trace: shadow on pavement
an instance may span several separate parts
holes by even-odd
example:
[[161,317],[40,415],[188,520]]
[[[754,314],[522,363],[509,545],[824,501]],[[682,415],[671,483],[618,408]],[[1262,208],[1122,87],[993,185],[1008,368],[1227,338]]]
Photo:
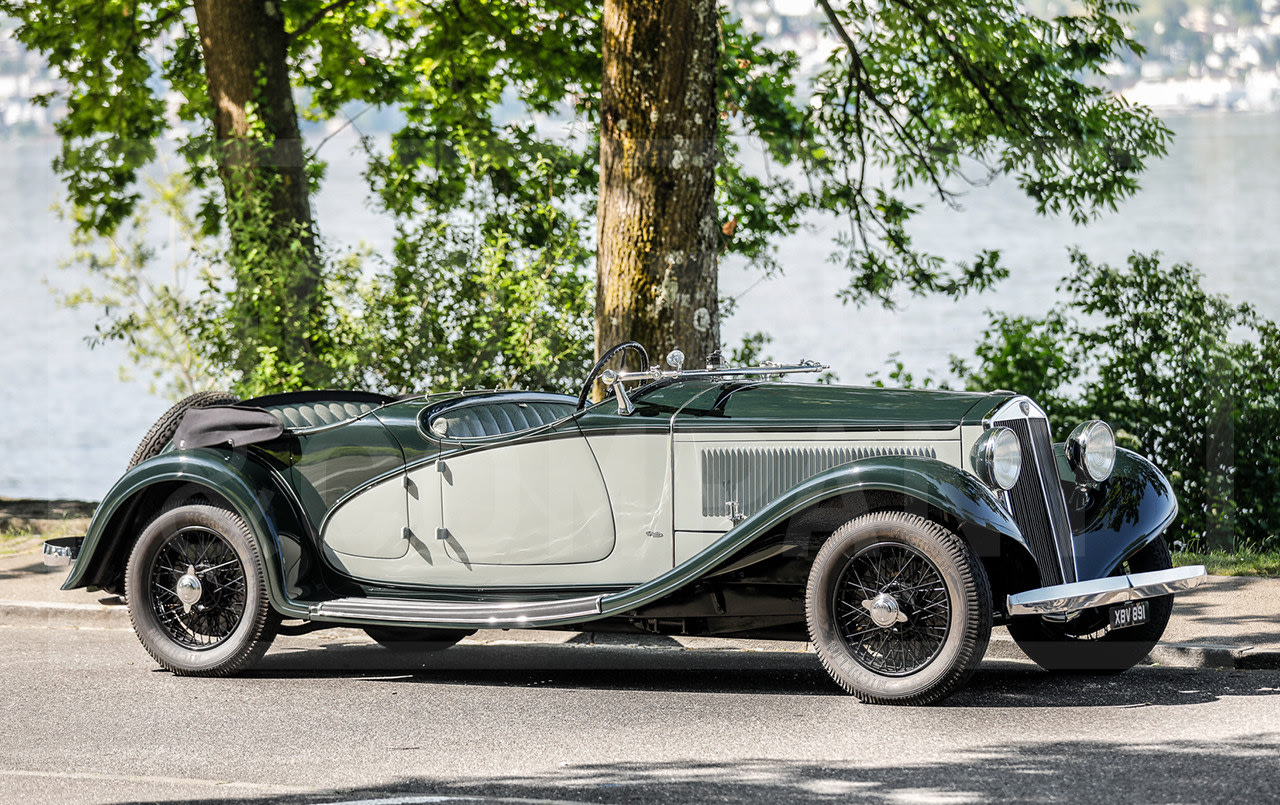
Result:
[[[248,676],[276,678],[348,678],[388,683],[471,686],[799,696],[845,696],[820,666],[816,655],[806,653],[727,651],[552,644],[462,645],[443,651],[396,655],[373,645],[344,643],[268,654]],[[1280,696],[1280,672],[1140,667],[1121,674],[1050,674],[1029,663],[985,661],[965,687],[937,706],[951,708],[1024,708],[1181,706],[1211,702],[1225,696]]]
[[294,796],[273,796],[233,800],[248,803],[320,802],[371,805],[412,805],[416,803],[521,802],[585,803],[752,802],[785,803],[841,802],[894,803],[930,802],[953,803],[1275,802],[1280,788],[1280,736],[1272,734],[1229,742],[1171,742],[1135,745],[1073,741],[1023,743],[1011,740],[1008,745],[978,753],[955,754],[927,764],[894,764],[892,746],[868,739],[867,755],[852,760],[812,762],[761,759],[727,763],[712,762],[648,763],[643,761],[567,766],[545,775],[483,778],[460,782],[422,777],[391,781],[385,786]]

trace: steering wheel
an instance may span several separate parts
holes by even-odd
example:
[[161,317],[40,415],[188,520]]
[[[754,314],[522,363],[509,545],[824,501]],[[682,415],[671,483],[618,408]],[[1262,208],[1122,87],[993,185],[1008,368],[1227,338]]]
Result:
[[647,369],[649,365],[649,358],[646,350],[638,341],[627,341],[614,346],[606,351],[591,369],[579,396],[577,406],[578,410],[584,409],[595,381],[606,365],[613,357],[627,350],[634,350],[639,352],[642,362],[642,369]]

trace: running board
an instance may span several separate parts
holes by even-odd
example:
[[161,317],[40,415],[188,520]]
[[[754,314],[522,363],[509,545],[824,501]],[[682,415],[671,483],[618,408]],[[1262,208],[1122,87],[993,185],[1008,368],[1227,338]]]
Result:
[[392,622],[445,627],[516,628],[531,628],[542,625],[555,625],[589,619],[601,614],[601,594],[585,597],[545,601],[468,602],[446,601],[426,601],[374,598],[344,598],[312,604],[310,608],[311,618],[318,620],[347,620],[372,623]]

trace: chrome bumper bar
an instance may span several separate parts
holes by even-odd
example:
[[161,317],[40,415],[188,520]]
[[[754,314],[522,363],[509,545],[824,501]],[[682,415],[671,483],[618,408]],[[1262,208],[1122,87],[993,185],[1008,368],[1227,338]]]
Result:
[[69,566],[74,563],[78,556],[84,537],[79,535],[72,537],[63,537],[51,539],[44,542],[42,552],[44,565],[54,567]]
[[1207,577],[1205,566],[1198,565],[1084,581],[1030,590],[1007,596],[1008,615],[1042,615],[1066,613],[1091,608],[1167,595],[1197,586]]

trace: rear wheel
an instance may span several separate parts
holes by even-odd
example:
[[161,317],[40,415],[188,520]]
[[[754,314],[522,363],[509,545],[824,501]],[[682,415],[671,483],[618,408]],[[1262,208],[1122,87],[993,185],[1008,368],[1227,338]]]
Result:
[[161,666],[179,675],[226,676],[250,666],[266,652],[280,621],[269,603],[261,560],[247,525],[237,514],[224,508],[206,504],[187,504],[162,512],[142,532],[132,552],[126,570],[126,588],[131,622],[142,644]]
[[[1014,618],[1007,624],[1010,634],[1021,649],[1035,662],[1048,671],[1114,673],[1126,670],[1142,661],[1147,656],[1163,634],[1172,613],[1173,595],[1150,599],[1147,623],[1120,629],[1111,629],[1108,609],[1104,607],[1086,610],[1069,620],[1029,616]],[[1125,561],[1116,573],[1138,573],[1172,568],[1172,558],[1163,538],[1158,538]]]
[[844,525],[829,538],[815,558],[808,583],[806,612],[810,634],[822,664],[842,688],[869,703],[927,704],[951,694],[965,682],[984,656],[991,632],[991,591],[982,565],[965,542],[948,529],[923,518],[899,512],[881,512],[862,516]]
[[382,647],[396,652],[439,651],[452,647],[463,638],[475,632],[470,631],[438,629],[424,629],[409,627],[387,627],[365,627],[364,632]]
[[174,405],[159,418],[140,442],[129,462],[128,469],[132,468],[143,461],[156,455],[171,441],[185,413],[191,408],[203,408],[234,404],[240,399],[228,391],[212,390],[190,395]]

